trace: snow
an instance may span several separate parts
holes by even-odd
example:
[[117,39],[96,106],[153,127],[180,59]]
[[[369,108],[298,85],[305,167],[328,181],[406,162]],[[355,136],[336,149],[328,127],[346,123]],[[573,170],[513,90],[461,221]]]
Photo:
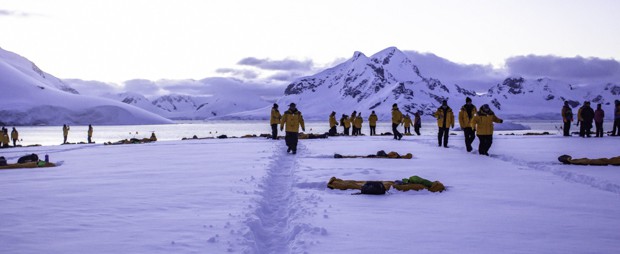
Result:
[[[59,168],[0,170],[0,253],[306,253],[370,253],[380,250],[387,252],[476,253],[615,253],[620,247],[620,219],[616,216],[620,211],[620,175],[616,166],[599,167],[562,165],[556,159],[561,154],[591,158],[617,156],[617,138],[566,138],[559,136],[495,136],[490,157],[466,153],[460,131],[458,136],[450,136],[450,149],[438,147],[434,135],[406,137],[400,142],[387,137],[339,137],[322,140],[301,140],[297,156],[286,154],[284,140],[247,139],[168,141],[139,145],[108,146],[92,145],[52,146],[3,150],[2,155],[13,161],[25,153],[49,154],[52,161],[65,161]],[[327,190],[326,184],[330,177],[361,180],[395,180],[413,175],[441,181],[449,188],[444,193],[390,191],[386,196],[349,195],[357,191]],[[378,150],[410,152],[415,156],[410,160],[368,159],[332,159],[334,153],[357,155],[373,154]]]

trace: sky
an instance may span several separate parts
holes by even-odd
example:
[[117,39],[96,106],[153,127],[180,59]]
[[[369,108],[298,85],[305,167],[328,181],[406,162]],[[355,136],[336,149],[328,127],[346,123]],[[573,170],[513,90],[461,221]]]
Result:
[[[177,0],[0,0],[0,47],[19,54],[33,61],[42,69],[60,78],[119,82],[136,79],[158,80],[163,79],[201,79],[209,77],[226,76],[277,83],[286,82],[302,75],[311,74],[349,58],[357,50],[369,55],[391,46],[422,56],[437,57],[457,66],[493,69],[550,73],[567,73],[585,64],[597,70],[576,75],[580,78],[596,73],[603,75],[610,71],[619,74],[620,38],[617,15],[620,11],[620,0],[548,0],[487,0],[462,1],[458,0],[433,1],[393,0],[372,1],[358,0],[305,1],[247,0],[225,1]],[[547,63],[564,63],[572,66],[560,70],[548,69]]]

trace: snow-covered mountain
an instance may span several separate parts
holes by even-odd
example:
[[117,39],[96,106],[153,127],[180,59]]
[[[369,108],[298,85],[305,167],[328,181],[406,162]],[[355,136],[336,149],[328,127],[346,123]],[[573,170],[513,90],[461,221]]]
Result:
[[51,125],[74,124],[156,124],[171,123],[171,121],[160,116],[126,104],[104,98],[80,95],[77,91],[64,83],[59,79],[43,71],[30,61],[14,53],[0,49],[0,123],[4,125]]

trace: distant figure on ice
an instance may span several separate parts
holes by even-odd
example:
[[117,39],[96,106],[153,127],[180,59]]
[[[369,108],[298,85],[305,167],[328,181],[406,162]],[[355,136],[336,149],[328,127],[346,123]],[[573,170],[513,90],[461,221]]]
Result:
[[475,131],[470,124],[472,119],[476,115],[477,109],[472,103],[471,98],[467,97],[466,102],[461,108],[459,112],[459,123],[462,130],[464,134],[464,138],[466,146],[467,151],[470,152],[473,150],[472,145],[471,145],[475,139]]
[[414,114],[414,122],[413,124],[415,133],[419,136],[422,134],[420,134],[421,122],[421,118],[420,113],[419,111]]
[[611,135],[614,136],[620,136],[620,100],[615,100],[614,118],[614,122],[612,131]]
[[67,139],[70,128],[67,124],[63,125],[63,138],[64,136],[63,144],[67,143]]
[[272,131],[272,139],[276,140],[277,138],[278,140],[278,134],[277,125],[280,123],[281,119],[281,115],[278,109],[278,104],[274,103],[271,111],[270,122],[271,127]]
[[19,139],[19,134],[15,127],[13,127],[11,133],[11,138],[13,142],[13,145],[16,146],[16,143]]
[[438,108],[434,115],[437,119],[437,123],[439,128],[438,133],[438,146],[442,146],[442,138],[443,140],[443,146],[448,149],[448,145],[449,129],[454,127],[454,115],[452,109],[448,105],[446,100],[442,100],[442,106]]
[[600,104],[597,104],[597,108],[595,112],[594,113],[594,120],[596,129],[595,130],[595,137],[603,137],[603,133],[604,133],[603,129],[603,125],[605,114],[603,109],[602,108],[602,104],[598,103]]
[[280,130],[282,131],[286,124],[286,131],[285,140],[288,148],[286,153],[291,152],[296,155],[297,149],[298,138],[299,132],[299,126],[305,132],[305,127],[303,118],[301,112],[297,110],[295,103],[291,103],[288,110],[284,114],[282,118],[281,123]]
[[343,128],[343,133],[346,137],[347,136],[349,135],[350,123],[347,115],[343,114],[340,121],[340,124]]
[[561,111],[561,113],[563,121],[563,135],[566,136],[571,136],[570,131],[571,124],[573,120],[573,116],[572,109],[569,104],[568,101],[565,101]]
[[157,136],[156,138],[155,132],[152,132],[152,133],[149,139],[151,141],[157,141]]
[[361,117],[361,113],[362,112],[358,113],[356,117],[353,121],[353,124],[355,132],[355,136],[361,135],[361,131],[363,120],[362,115]]
[[352,130],[351,133],[351,135],[355,136],[356,134],[356,128],[354,124],[355,120],[357,116],[357,112],[355,111],[354,110],[349,118],[350,126]]
[[591,137],[592,121],[593,123],[594,116],[594,112],[592,108],[590,107],[590,103],[589,101],[585,101],[583,106],[578,110],[578,120],[579,120],[578,124],[581,124],[580,129],[580,137]]
[[336,114],[336,112],[332,111],[329,117],[329,127],[330,125],[329,134],[330,136],[334,136],[338,133],[337,132],[336,126],[338,126],[338,123],[335,116]]
[[475,129],[477,133],[479,140],[479,154],[489,156],[488,152],[492,144],[494,127],[494,122],[502,124],[503,120],[497,117],[487,104],[483,104],[477,114],[471,121],[471,128]]
[[401,140],[403,135],[398,131],[398,127],[403,121],[403,116],[399,109],[398,110],[398,105],[394,102],[392,109],[392,129],[394,137],[394,139]]
[[372,136],[376,135],[376,124],[378,120],[378,118],[374,111],[373,110],[368,119],[370,128],[370,136]]
[[409,115],[410,114],[408,114],[404,116],[403,121],[404,130],[404,134],[411,134],[411,129],[412,121]]
[[93,128],[92,125],[89,124],[88,131],[88,143],[92,143]]
[[8,129],[7,129],[3,127],[0,134],[0,145],[3,147],[9,147],[10,140],[9,137],[8,133]]

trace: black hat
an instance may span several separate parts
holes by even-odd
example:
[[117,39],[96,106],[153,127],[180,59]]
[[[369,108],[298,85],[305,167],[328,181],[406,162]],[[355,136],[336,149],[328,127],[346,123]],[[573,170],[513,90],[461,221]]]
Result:
[[466,97],[466,100],[464,101],[468,102],[472,102],[472,99],[470,97]]
[[276,103],[274,103],[273,106],[274,108],[278,108],[278,104]]
[[296,106],[296,104],[295,103],[291,103],[290,102],[289,107],[292,106]]
[[395,104],[394,102],[393,107],[397,107],[398,106],[396,102]]
[[447,101],[445,100],[443,100],[442,103],[442,105],[447,105]]
[[568,101],[564,101],[564,105],[568,105]]

